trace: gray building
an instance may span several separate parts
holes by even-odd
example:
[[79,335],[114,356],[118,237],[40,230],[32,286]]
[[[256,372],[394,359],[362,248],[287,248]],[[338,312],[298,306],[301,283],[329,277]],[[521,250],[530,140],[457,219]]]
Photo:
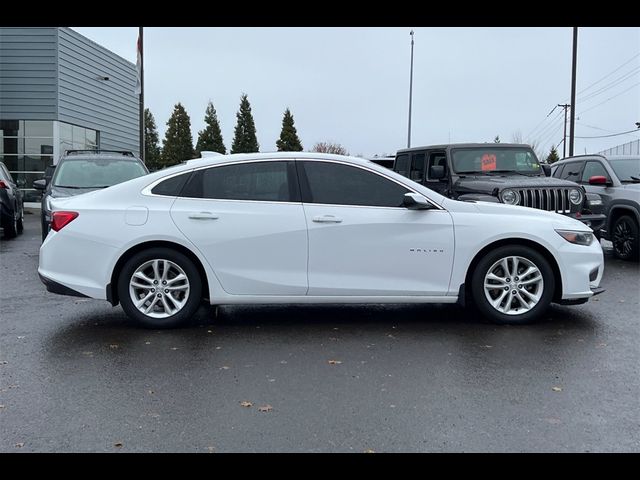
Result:
[[4,162],[25,192],[25,200],[29,202],[39,201],[39,195],[32,188],[32,181],[42,177],[47,165],[56,164],[61,154],[68,149],[105,149],[130,150],[139,154],[139,97],[135,92],[137,66],[72,30],[65,27],[36,28],[0,27],[0,161]]

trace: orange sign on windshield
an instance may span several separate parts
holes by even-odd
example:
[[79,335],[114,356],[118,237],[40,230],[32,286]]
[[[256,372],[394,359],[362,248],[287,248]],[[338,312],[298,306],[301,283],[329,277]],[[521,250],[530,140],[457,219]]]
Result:
[[481,167],[482,171],[496,170],[497,166],[496,155],[494,154],[484,154],[481,159]]

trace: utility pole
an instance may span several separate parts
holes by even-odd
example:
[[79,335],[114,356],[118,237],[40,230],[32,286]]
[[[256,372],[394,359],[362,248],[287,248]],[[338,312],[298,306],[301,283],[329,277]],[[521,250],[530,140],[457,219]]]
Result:
[[572,67],[571,101],[571,110],[570,133],[569,156],[573,156],[574,148],[575,119],[576,103],[576,78],[577,56],[578,27],[573,27],[573,44]]
[[562,140],[563,146],[563,158],[567,157],[566,156],[566,141],[567,131],[566,133],[567,125],[567,109],[571,106],[568,104],[559,104],[556,106],[563,108],[564,110],[564,129],[563,142]]
[[407,148],[410,148],[411,142],[411,128],[412,106],[412,91],[413,69],[413,63],[414,41],[414,31],[412,30],[410,31],[411,41],[411,51],[410,74],[410,78],[409,99],[408,122],[408,135]]

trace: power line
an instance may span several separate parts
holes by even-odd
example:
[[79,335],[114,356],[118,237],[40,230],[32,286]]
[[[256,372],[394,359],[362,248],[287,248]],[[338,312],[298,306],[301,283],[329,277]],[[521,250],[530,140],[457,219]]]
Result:
[[562,110],[560,110],[549,122],[545,127],[538,131],[536,135],[533,134],[533,130],[526,138],[530,138],[534,136],[538,136],[539,137],[547,134],[549,129],[563,114]]
[[529,138],[533,133],[535,131],[540,127],[558,107],[557,104],[546,116],[543,120],[536,125],[527,135],[526,137]]
[[601,130],[606,132],[613,133],[613,131],[605,129],[599,127],[593,126],[576,121],[577,124],[590,128],[598,130]]
[[633,77],[640,71],[640,67],[638,67],[633,70],[618,78],[612,82],[591,93],[582,99],[578,99],[579,101],[584,102],[589,100],[622,83],[628,79]]
[[576,136],[575,138],[589,139],[592,138],[604,138],[611,137],[628,134],[633,133],[640,133],[640,130],[636,129],[634,129],[629,131],[616,133],[615,134],[596,136]]
[[584,92],[600,82],[613,74],[618,71],[636,58],[640,56],[640,53],[638,53],[625,62],[621,65],[606,75],[595,82],[594,82],[577,93],[579,94],[584,93]]
[[611,97],[579,113],[578,115],[581,115],[615,98],[625,93],[635,87],[639,85],[640,85],[640,82],[637,83],[632,85],[628,88]]

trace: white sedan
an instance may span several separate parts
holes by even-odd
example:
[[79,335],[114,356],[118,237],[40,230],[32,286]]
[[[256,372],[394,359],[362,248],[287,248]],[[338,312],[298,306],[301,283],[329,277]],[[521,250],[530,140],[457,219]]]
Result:
[[582,304],[597,292],[604,271],[603,253],[591,230],[579,221],[554,213],[504,204],[454,201],[372,162],[358,158],[302,152],[281,152],[218,156],[206,156],[98,191],[52,202],[52,229],[41,247],[38,273],[50,292],[109,300],[113,305],[121,304],[128,317],[150,328],[173,327],[184,323],[194,314],[204,297],[212,304],[371,303],[473,303],[483,315],[498,323],[527,323],[540,317],[551,303]]

